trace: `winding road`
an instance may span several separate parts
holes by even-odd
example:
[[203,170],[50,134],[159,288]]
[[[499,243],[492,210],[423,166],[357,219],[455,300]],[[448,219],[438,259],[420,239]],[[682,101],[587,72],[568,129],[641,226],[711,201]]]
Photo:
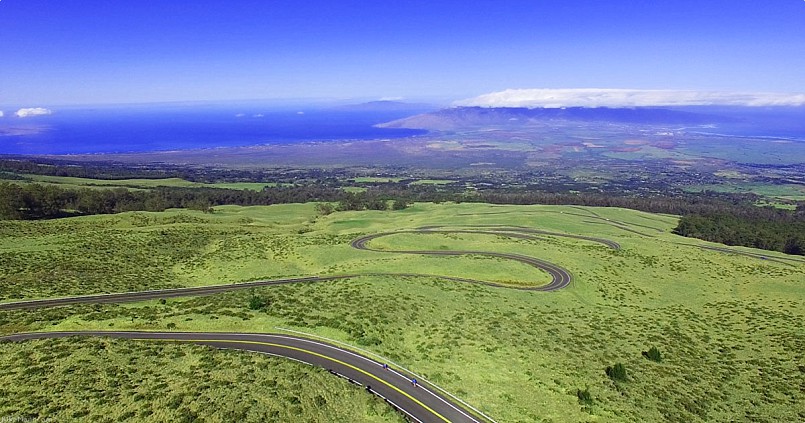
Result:
[[392,367],[384,368],[383,363],[325,342],[286,335],[236,333],[216,333],[104,331],[82,331],[78,332],[56,332],[24,333],[0,337],[0,341],[9,342],[77,336],[88,336],[118,338],[143,341],[154,340],[191,343],[226,349],[234,349],[261,353],[293,359],[326,369],[332,373],[345,378],[385,400],[389,405],[408,416],[411,420],[422,423],[459,422],[479,423],[488,421],[475,416],[419,380],[415,387],[409,375]]
[[[428,384],[419,383],[415,386],[411,381],[411,375],[402,370],[384,366],[381,362],[325,342],[287,335],[236,333],[139,332],[119,331],[83,331],[79,332],[57,332],[23,333],[0,337],[0,341],[19,341],[76,336],[92,336],[142,340],[155,340],[192,343],[221,348],[251,351],[289,358],[320,367],[360,385],[381,398],[415,422],[493,422],[492,418],[482,419],[457,404],[457,398],[439,388],[439,394]],[[540,286],[513,286],[475,279],[414,273],[361,273],[325,276],[310,276],[256,281],[232,284],[155,290],[0,303],[0,310],[31,309],[93,303],[116,303],[185,296],[197,296],[256,287],[296,283],[320,282],[366,276],[433,277],[452,281],[535,291],[552,291],[566,287],[572,280],[571,274],[560,266],[540,259],[520,254],[478,251],[448,250],[380,250],[369,246],[370,241],[381,237],[405,233],[457,233],[482,234],[527,239],[541,239],[537,235],[566,237],[599,243],[609,248],[620,249],[619,244],[609,240],[543,231],[523,227],[490,225],[472,229],[465,227],[454,229],[437,226],[362,236],[352,241],[350,246],[360,250],[387,253],[445,256],[470,255],[494,257],[517,261],[548,273],[552,278],[548,284]]]
[[362,236],[352,241],[351,246],[356,249],[375,252],[443,256],[475,255],[502,258],[517,261],[546,272],[551,276],[551,281],[547,284],[539,286],[517,286],[476,279],[416,273],[356,273],[336,275],[295,277],[265,280],[219,285],[126,292],[121,293],[99,294],[58,298],[0,303],[0,310],[32,309],[83,304],[112,303],[131,302],[166,298],[207,295],[243,289],[297,283],[321,282],[368,276],[434,277],[455,282],[467,283],[521,290],[538,291],[554,291],[568,286],[572,280],[572,274],[560,266],[541,259],[519,254],[478,251],[448,250],[385,250],[373,249],[368,245],[371,240],[396,234],[407,233],[474,233],[526,239],[538,239],[537,235],[566,237],[598,243],[613,249],[619,249],[620,245],[614,241],[598,238],[543,231],[528,228],[507,226],[484,226],[479,230],[465,229],[444,229],[440,226],[432,226],[412,230],[388,232]]
[[[28,340],[77,336],[107,337],[143,341],[181,342],[210,346],[216,348],[249,351],[287,358],[320,367],[363,387],[369,392],[381,398],[412,421],[421,423],[440,422],[495,422],[491,418],[438,387],[420,381],[416,386],[411,382],[413,375],[402,369],[390,366],[361,354],[322,341],[289,335],[241,333],[190,332],[81,331],[77,332],[52,332],[22,333],[0,337],[0,342],[16,342]],[[572,280],[571,274],[562,267],[544,260],[520,254],[467,250],[395,250],[371,248],[371,241],[383,237],[406,233],[427,234],[482,234],[524,239],[541,239],[545,236],[570,238],[599,244],[615,250],[621,249],[618,243],[607,239],[551,232],[518,226],[496,225],[479,225],[454,227],[430,226],[413,229],[372,234],[355,238],[350,245],[355,249],[382,253],[445,256],[471,255],[493,257],[517,261],[548,273],[551,277],[550,283],[539,286],[513,286],[475,279],[415,273],[361,273],[321,276],[310,276],[263,280],[232,284],[79,296],[62,298],[0,303],[0,310],[31,309],[93,303],[115,303],[174,297],[206,295],[250,288],[296,283],[321,282],[367,276],[425,277],[438,278],[451,281],[534,291],[552,291],[566,287]],[[765,256],[722,248],[688,244],[683,244],[727,253],[740,254],[773,261],[780,260]],[[588,219],[596,219],[601,221],[587,223],[606,223],[641,235],[650,236],[597,216],[579,215]]]

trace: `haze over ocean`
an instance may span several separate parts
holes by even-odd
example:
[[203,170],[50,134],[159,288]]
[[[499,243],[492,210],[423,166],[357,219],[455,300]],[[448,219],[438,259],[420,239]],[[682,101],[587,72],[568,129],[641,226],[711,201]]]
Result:
[[334,140],[398,138],[425,133],[420,130],[376,128],[372,125],[407,116],[412,112],[386,111],[350,111],[326,109],[275,109],[268,111],[264,108],[255,107],[209,106],[201,107],[135,107],[55,110],[53,114],[22,118],[8,116],[0,121],[0,154],[72,154],[138,152],[194,149]]

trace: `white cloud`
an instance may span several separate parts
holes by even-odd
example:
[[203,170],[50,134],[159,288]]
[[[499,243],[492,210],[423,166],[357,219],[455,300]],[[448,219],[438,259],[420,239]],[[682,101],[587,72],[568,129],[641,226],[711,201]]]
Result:
[[623,89],[509,89],[502,91],[485,94],[474,98],[457,101],[453,106],[510,107],[546,108],[575,107],[631,107],[654,106],[695,106],[718,105],[741,106],[805,106],[805,94],[726,92],[682,90],[645,90]]
[[45,115],[49,115],[53,112],[49,109],[38,107],[34,108],[21,108],[14,114],[18,117],[23,118],[27,117]]
[[377,101],[400,101],[404,100],[404,97],[398,96],[388,96],[386,97],[382,97]]
[[2,111],[0,111],[0,117],[3,117],[4,116],[4,112]]

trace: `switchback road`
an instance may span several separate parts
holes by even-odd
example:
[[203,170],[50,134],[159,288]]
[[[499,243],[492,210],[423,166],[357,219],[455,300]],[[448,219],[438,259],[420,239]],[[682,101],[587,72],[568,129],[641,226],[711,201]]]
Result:
[[424,423],[458,422],[480,423],[488,421],[475,416],[419,380],[415,386],[407,374],[391,367],[385,368],[382,363],[361,355],[321,341],[286,335],[205,332],[201,333],[180,332],[81,331],[77,332],[58,332],[24,333],[0,337],[0,341],[20,341],[77,336],[90,336],[140,340],[156,340],[200,344],[218,348],[250,351],[289,358],[320,367],[360,385],[370,392],[382,398],[390,405],[414,421]]
[[48,299],[0,303],[0,310],[30,309],[85,304],[131,302],[165,298],[206,295],[251,288],[296,283],[321,282],[368,276],[429,277],[458,282],[501,287],[512,289],[538,291],[552,291],[566,287],[573,280],[570,272],[560,266],[541,259],[519,254],[478,251],[444,250],[424,251],[411,250],[401,251],[380,250],[371,248],[367,243],[374,239],[399,233],[474,233],[530,239],[538,239],[537,235],[561,236],[596,242],[614,249],[621,248],[617,243],[604,239],[562,234],[517,227],[502,227],[498,228],[486,227],[482,230],[460,229],[451,230],[434,227],[427,227],[409,231],[389,232],[359,237],[351,242],[351,246],[357,249],[377,252],[444,256],[475,255],[494,257],[517,261],[547,272],[551,277],[551,281],[547,284],[539,286],[524,286],[504,285],[495,282],[466,278],[415,273],[359,273],[335,275],[294,277],[220,285],[152,290],[119,293],[90,295]]

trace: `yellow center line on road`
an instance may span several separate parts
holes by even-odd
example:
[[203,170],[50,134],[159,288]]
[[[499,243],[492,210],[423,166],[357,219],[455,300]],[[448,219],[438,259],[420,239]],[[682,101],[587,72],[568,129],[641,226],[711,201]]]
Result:
[[387,386],[408,398],[441,419],[445,422],[450,423],[448,419],[412,396],[386,381],[362,369],[337,359],[305,349],[301,348],[272,343],[258,341],[236,340],[208,339],[190,339],[148,338],[131,338],[129,339],[142,341],[147,340],[153,341],[155,340],[199,343],[203,342],[252,344],[263,345],[288,349],[305,353],[325,359],[345,366],[361,373]]

